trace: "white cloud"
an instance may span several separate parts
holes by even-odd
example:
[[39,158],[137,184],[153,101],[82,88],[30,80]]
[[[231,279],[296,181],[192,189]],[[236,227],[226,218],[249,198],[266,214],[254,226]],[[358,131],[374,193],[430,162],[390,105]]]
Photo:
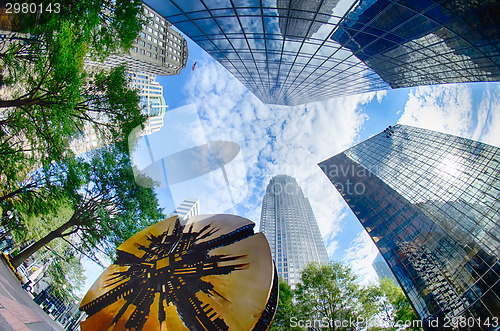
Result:
[[[260,219],[261,201],[270,178],[278,174],[285,174],[295,177],[310,201],[323,236],[331,238],[338,233],[340,220],[344,217],[343,210],[345,204],[317,164],[349,147],[353,144],[367,117],[362,111],[362,106],[375,98],[382,99],[386,93],[370,93],[318,102],[292,107],[265,105],[252,94],[236,79],[217,63],[208,58],[199,61],[196,70],[185,87],[191,101],[196,104],[208,140],[228,140],[238,143],[241,147],[247,174],[246,180],[234,185],[235,190],[249,191],[247,195],[239,201],[238,210],[258,224]],[[220,206],[220,197],[215,195],[210,201],[203,201],[204,205]],[[329,250],[332,254],[336,245],[330,240]],[[247,189],[241,186],[248,185]]]
[[372,264],[378,252],[378,250],[372,241],[372,240],[366,231],[361,231],[353,241],[353,244],[347,250],[343,260],[343,262],[349,265],[352,269],[360,278],[360,283],[365,284],[371,283],[377,281],[378,278],[376,273],[372,266]]
[[[336,260],[334,258],[334,254],[337,249],[338,249],[339,245],[339,241],[335,239],[337,235],[341,232],[341,230],[340,226],[336,226],[338,227],[333,227],[331,231],[324,236],[324,241],[330,261]],[[345,210],[345,208],[343,213],[339,215],[338,219],[341,220],[346,216]]]
[[332,240],[327,243],[326,242],[326,247],[328,255],[331,261],[334,253],[338,247],[339,242],[335,240]]
[[475,139],[495,146],[500,147],[500,85],[488,84],[487,88],[483,93],[481,103],[479,107],[478,126],[474,135],[473,139]]
[[377,100],[380,104],[381,103],[383,99],[387,94],[387,90],[383,90],[381,91],[377,91],[376,94]]
[[500,102],[495,105],[494,111],[491,116],[489,128],[486,131],[484,135],[482,140],[486,143],[493,145],[497,147],[500,147]]
[[418,87],[410,91],[403,114],[400,119],[399,123],[447,133],[465,137],[469,137],[473,134],[471,129],[473,120],[472,115],[472,92],[466,84],[451,85],[424,86]]
[[399,123],[437,131],[479,141],[500,147],[500,84],[488,83],[482,93],[479,100],[474,100],[471,86],[466,84],[453,84],[417,87],[409,92],[409,97]]
[[479,140],[485,128],[486,123],[490,106],[491,96],[490,90],[488,89],[483,92],[483,97],[477,110],[477,124],[472,135],[471,139],[475,140]]

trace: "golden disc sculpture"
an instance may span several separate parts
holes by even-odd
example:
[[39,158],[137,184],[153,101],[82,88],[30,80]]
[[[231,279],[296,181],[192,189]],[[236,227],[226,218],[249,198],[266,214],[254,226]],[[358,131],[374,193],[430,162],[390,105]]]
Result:
[[267,330],[272,320],[277,304],[278,282],[268,243],[262,233],[253,234],[254,223],[239,216],[220,214],[194,216],[184,225],[174,216],[151,226],[133,236],[118,247],[116,261],[104,271],[87,293],[79,307],[90,316],[81,324],[81,331],[117,330]]

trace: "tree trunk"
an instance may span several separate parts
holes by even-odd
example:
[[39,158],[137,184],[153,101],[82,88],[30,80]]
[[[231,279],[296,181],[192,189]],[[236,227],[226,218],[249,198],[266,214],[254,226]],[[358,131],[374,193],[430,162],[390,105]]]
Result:
[[73,215],[70,220],[62,225],[58,228],[36,242],[26,248],[10,260],[15,269],[24,261],[28,258],[34,253],[49,243],[54,239],[62,236],[63,232],[68,229],[74,226],[75,215]]
[[0,108],[15,107],[26,106],[30,106],[35,104],[39,101],[37,99],[25,98],[21,99],[7,100],[0,100]]
[[11,233],[11,230],[7,230],[7,231],[0,235],[0,242],[4,240],[5,237]]
[[0,202],[2,202],[7,199],[15,196],[20,193],[21,193],[25,190],[35,187],[35,185],[31,183],[23,187],[17,189],[3,196],[0,196]]

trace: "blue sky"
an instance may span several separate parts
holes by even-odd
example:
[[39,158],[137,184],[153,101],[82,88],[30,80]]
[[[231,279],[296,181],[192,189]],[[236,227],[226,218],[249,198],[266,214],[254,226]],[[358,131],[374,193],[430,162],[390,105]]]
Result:
[[[267,185],[271,177],[281,173],[294,176],[311,202],[331,260],[347,262],[365,282],[375,281],[375,274],[371,264],[377,252],[371,240],[337,192],[318,167],[318,163],[380,132],[390,125],[401,123],[457,135],[500,146],[500,83],[457,84],[419,87],[369,93],[339,98],[292,107],[264,105],[224,68],[186,37],[188,41],[189,59],[185,69],[177,76],[158,77],[157,81],[164,87],[164,96],[169,107],[164,119],[165,124],[162,130],[149,136],[149,151],[144,141],[138,141],[141,147],[133,157],[140,169],[153,169],[148,171],[160,184],[157,192],[167,215],[186,198],[199,198],[202,213],[235,213],[259,224],[261,203]],[[165,184],[161,159],[180,151],[205,144],[210,141],[227,141],[237,143],[241,150],[235,158],[224,166],[225,175],[220,168],[202,176],[173,185]],[[87,288],[101,271],[91,267]],[[190,69],[194,61],[198,62],[194,71]]]

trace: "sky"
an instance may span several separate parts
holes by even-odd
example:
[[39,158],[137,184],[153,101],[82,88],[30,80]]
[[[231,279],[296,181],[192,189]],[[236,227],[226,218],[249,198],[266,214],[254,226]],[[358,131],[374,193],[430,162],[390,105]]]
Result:
[[[377,249],[356,218],[317,164],[384,130],[387,126],[399,123],[456,135],[500,147],[500,83],[451,84],[400,89],[354,95],[296,106],[265,105],[248,90],[223,67],[185,36],[188,41],[189,58],[186,67],[179,75],[157,77],[157,81],[164,87],[164,96],[168,106],[162,130],[138,141],[139,147],[132,157],[137,168],[157,180],[156,192],[167,216],[186,198],[199,198],[202,214],[233,213],[254,221],[259,230],[261,203],[269,180],[275,175],[285,174],[295,177],[311,204],[331,260],[349,264],[364,284],[376,281],[376,275],[371,265],[377,253]],[[90,286],[103,269],[88,264],[86,289]],[[186,175],[186,165],[196,159],[203,159],[198,166],[198,173],[190,168],[192,176]],[[165,182],[165,175],[168,171],[168,178],[178,177],[186,179],[176,183]],[[215,158],[216,148],[222,153],[219,160]],[[212,157],[205,152],[208,145],[211,149]],[[190,70],[196,60],[195,70]],[[212,142],[223,141],[223,145]]]

